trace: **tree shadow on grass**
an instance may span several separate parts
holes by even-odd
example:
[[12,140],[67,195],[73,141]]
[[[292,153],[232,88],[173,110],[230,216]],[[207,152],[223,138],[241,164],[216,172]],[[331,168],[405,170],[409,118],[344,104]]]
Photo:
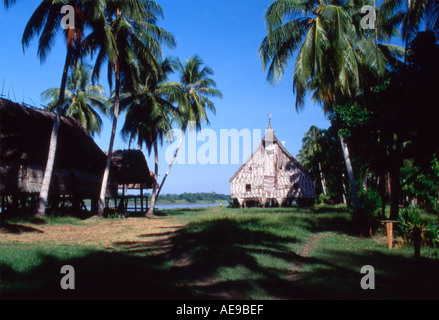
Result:
[[[359,299],[376,300],[396,300],[439,299],[439,280],[437,276],[437,271],[439,267],[439,260],[424,258],[417,261],[411,258],[395,254],[386,254],[376,251],[372,251],[367,254],[359,252],[349,252],[329,249],[327,252],[328,258],[313,265],[310,271],[302,273],[300,281],[296,284],[295,288],[300,294],[299,299],[318,299],[355,300]],[[361,278],[373,276],[374,288],[364,289],[361,285]],[[373,266],[374,273],[360,271],[363,266]],[[367,278],[367,283],[370,284],[370,278]]]
[[[2,285],[1,298],[6,299],[180,299],[209,299],[248,298],[254,288],[252,277],[263,278],[268,282],[281,276],[279,269],[260,265],[254,254],[271,255],[290,263],[299,257],[287,248],[288,244],[296,242],[295,238],[280,237],[262,230],[250,230],[245,228],[246,223],[239,223],[233,220],[219,219],[189,225],[171,235],[166,231],[162,234],[155,234],[160,239],[153,239],[141,234],[138,241],[113,243],[112,251],[91,251],[83,256],[63,261],[46,254],[41,256],[42,263],[27,272],[17,272],[4,264],[0,264]],[[61,290],[60,281],[63,276],[60,272],[62,266],[68,264],[75,268],[76,290]],[[217,273],[225,268],[239,268],[244,271],[243,277],[236,279],[225,278],[217,280]]]
[[[290,246],[301,241],[293,236],[281,236],[265,231],[256,219],[247,219],[239,222],[231,219],[213,219],[190,224],[172,234],[165,231],[150,237],[140,234],[137,241],[113,243],[111,250],[101,251],[91,250],[78,257],[61,261],[47,253],[41,256],[42,263],[27,272],[19,272],[4,263],[0,263],[1,299],[139,299],[143,300],[238,299],[252,299],[255,295],[275,299],[399,299],[438,298],[438,279],[436,275],[439,265],[437,260],[423,259],[417,261],[395,254],[385,254],[374,251],[366,253],[325,249],[325,260],[301,256],[292,251]],[[360,271],[363,265],[372,265],[376,272],[376,290],[363,290],[359,284],[363,275]],[[62,290],[60,286],[62,276],[60,272],[62,265],[72,265],[75,270],[75,290]],[[267,256],[291,267],[291,269],[280,267],[260,259]],[[295,265],[300,265],[299,269],[293,270]]]
[[28,233],[44,233],[42,230],[32,227],[20,224],[15,224],[5,223],[0,226],[0,234],[3,233],[17,234]]

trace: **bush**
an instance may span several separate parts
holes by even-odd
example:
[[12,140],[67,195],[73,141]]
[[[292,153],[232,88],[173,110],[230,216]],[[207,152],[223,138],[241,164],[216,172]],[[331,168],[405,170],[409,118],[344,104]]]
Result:
[[426,244],[430,247],[438,248],[439,246],[439,226],[434,224],[430,222],[429,224],[428,222],[428,228],[425,237]]
[[382,206],[382,201],[381,197],[379,193],[370,189],[366,190],[368,191],[362,193],[359,195],[363,210],[364,214],[368,217],[373,217],[377,216],[377,215],[380,210]]
[[403,210],[398,218],[398,222],[397,227],[402,237],[408,241],[413,242],[413,231],[416,229],[420,231],[420,235],[423,243],[427,246],[437,248],[439,247],[439,226],[430,221],[430,222],[423,221],[418,209],[412,206]]
[[330,197],[329,196],[324,194],[325,193],[321,193],[318,198],[318,203],[321,204],[329,204],[330,201]]

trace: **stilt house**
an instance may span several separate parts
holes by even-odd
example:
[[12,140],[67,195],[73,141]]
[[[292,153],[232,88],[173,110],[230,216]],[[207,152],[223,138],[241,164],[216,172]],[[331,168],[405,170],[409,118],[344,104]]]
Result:
[[[112,165],[114,166],[116,173],[118,185],[118,195],[113,197],[114,209],[117,211],[123,210],[124,212],[145,213],[148,207],[147,198],[143,192],[148,189],[152,189],[155,182],[154,174],[149,169],[145,156],[141,150],[136,150],[130,149],[128,150],[117,150],[112,153]],[[111,209],[110,202],[111,198],[106,198],[106,207]],[[139,194],[133,194],[133,190],[139,191]],[[131,190],[130,194],[127,193]]]

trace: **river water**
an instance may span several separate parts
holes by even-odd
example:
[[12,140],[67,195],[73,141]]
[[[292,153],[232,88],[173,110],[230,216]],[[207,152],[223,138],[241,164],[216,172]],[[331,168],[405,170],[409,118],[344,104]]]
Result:
[[[219,206],[221,205],[217,203],[215,204],[156,204],[155,207],[157,209],[173,209],[192,208],[213,207]],[[227,206],[227,204],[226,203],[222,204]]]

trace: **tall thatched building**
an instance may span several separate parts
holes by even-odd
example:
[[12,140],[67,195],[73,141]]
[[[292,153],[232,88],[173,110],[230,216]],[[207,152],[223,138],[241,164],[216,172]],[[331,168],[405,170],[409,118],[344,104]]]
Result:
[[314,185],[313,181],[307,172],[300,164],[285,148],[275,135],[270,122],[265,135],[257,149],[253,153],[237,171],[230,180],[231,186],[231,196],[235,203],[242,207],[249,205],[259,205],[263,206],[272,205],[286,206],[292,204],[294,200],[299,204],[311,204],[314,200]]

